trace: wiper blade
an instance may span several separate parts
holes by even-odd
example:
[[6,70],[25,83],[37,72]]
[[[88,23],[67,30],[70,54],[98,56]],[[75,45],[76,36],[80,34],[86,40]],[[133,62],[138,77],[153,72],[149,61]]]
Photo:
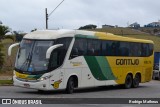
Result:
[[[25,61],[23,62],[23,64],[21,65],[20,69],[25,69],[25,67],[27,66],[27,70],[28,70],[29,62],[30,62],[31,58],[32,55],[31,55],[31,52],[30,51]],[[28,66],[26,64],[28,64]],[[25,65],[26,65],[26,66]]]

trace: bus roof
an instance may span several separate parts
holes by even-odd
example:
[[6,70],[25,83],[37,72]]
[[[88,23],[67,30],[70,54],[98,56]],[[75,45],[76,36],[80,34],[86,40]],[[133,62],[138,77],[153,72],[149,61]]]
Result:
[[36,31],[29,33],[24,36],[25,39],[34,39],[47,40],[60,38],[65,37],[76,37],[89,38],[93,38],[107,40],[111,40],[126,41],[138,42],[153,43],[153,41],[149,40],[139,39],[127,37],[119,36],[109,33],[100,32],[92,31],[75,30],[68,30],[63,29],[59,30],[42,30]]

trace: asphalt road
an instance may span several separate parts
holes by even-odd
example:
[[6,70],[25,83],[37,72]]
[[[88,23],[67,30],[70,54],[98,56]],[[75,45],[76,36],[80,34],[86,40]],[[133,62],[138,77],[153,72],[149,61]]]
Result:
[[[43,93],[39,93],[37,90],[31,89],[27,89],[18,87],[10,86],[0,86],[0,98],[160,98],[160,81],[154,81],[153,79],[153,81],[146,83],[144,83],[140,84],[139,88],[123,89],[122,87],[118,86],[114,86],[98,87],[94,88],[78,89],[72,94],[65,94],[65,92],[63,91],[51,91]],[[125,104],[121,105],[111,104],[111,106],[107,105],[110,107],[149,107],[160,107],[160,105],[134,105],[136,104],[128,105]],[[75,105],[78,107],[89,106],[98,106],[100,105],[98,104],[79,104],[81,105]],[[73,104],[71,105],[65,104],[64,106],[59,104],[56,106],[61,107],[70,107],[74,106]],[[107,106],[105,105],[101,105],[99,106],[105,107]],[[35,107],[39,107],[37,106],[35,105]],[[43,107],[45,105],[41,106]],[[49,104],[48,107],[50,107]]]
[[122,87],[118,86],[114,86],[98,87],[94,88],[78,89],[72,94],[66,94],[63,90],[59,91],[51,91],[43,93],[39,93],[38,91],[33,89],[29,89],[12,86],[0,86],[0,97],[3,98],[11,98],[9,97],[16,98],[160,98],[160,81],[154,81],[153,79],[153,81],[146,83],[142,83],[138,88],[124,89]]

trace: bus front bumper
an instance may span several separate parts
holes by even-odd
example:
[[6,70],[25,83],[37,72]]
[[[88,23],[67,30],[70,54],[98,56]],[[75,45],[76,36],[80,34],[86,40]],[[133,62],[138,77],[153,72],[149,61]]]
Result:
[[26,81],[22,81],[16,78],[16,76],[13,76],[13,80],[14,84],[13,82],[14,86],[16,86],[26,88],[34,89],[41,90],[49,90],[49,85],[48,82],[49,84],[49,79],[41,81],[31,82]]

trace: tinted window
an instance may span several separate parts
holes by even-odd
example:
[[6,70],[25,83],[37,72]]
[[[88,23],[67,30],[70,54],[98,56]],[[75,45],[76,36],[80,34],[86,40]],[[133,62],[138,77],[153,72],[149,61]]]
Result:
[[62,65],[65,57],[68,49],[71,42],[72,38],[61,38],[56,40],[56,44],[63,44],[63,46],[58,48],[54,50],[53,51],[51,54],[50,60],[49,63],[50,61],[49,68],[52,70]]
[[113,41],[102,41],[102,56],[110,56],[112,52],[111,51],[111,46]]
[[129,50],[130,52],[129,42],[120,42],[119,55],[120,56],[129,56],[130,54]]
[[137,57],[141,56],[141,52],[142,54],[141,49],[141,43],[137,43],[131,42],[130,44],[129,42],[130,48],[130,55],[129,56]]
[[111,45],[111,51],[110,49],[111,53],[111,56],[119,56],[120,52],[120,42],[119,41],[117,42],[118,41],[113,41]]
[[93,56],[97,56],[101,55],[101,44],[99,40],[90,39],[89,38],[87,42],[88,44],[87,51],[87,55],[90,56],[95,55]]
[[153,47],[154,49],[153,45],[154,44],[149,44],[149,56],[153,54]]
[[85,56],[83,55],[90,56],[122,56],[139,57],[144,57],[149,56],[153,54],[153,44],[142,43],[134,42],[117,41],[107,40],[88,39],[77,38],[76,39],[71,53],[71,57],[69,58],[73,58],[79,56]]
[[86,55],[87,53],[87,40],[82,38],[76,38],[71,52],[70,59],[78,56]]

